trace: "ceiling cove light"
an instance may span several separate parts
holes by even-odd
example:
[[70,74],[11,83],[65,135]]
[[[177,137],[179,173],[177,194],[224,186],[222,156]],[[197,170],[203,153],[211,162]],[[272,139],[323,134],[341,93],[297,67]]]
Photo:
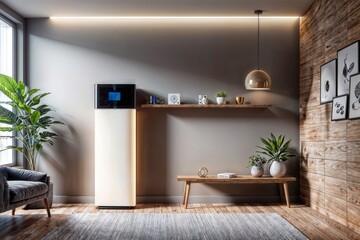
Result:
[[[248,19],[259,18],[259,17],[251,16],[51,16],[50,19],[55,20],[163,20],[161,19],[169,20],[173,19],[174,20],[227,20]],[[261,17],[260,18],[269,19],[299,19],[299,17],[297,16],[263,16],[265,17]]]
[[247,76],[245,80],[245,86],[247,90],[269,90],[271,86],[271,79],[269,75],[264,71],[260,70],[260,49],[259,51],[260,45],[260,37],[259,39],[260,31],[260,25],[259,16],[264,11],[260,10],[255,10],[254,14],[257,14],[258,22],[258,34],[257,45],[257,69],[250,72]]

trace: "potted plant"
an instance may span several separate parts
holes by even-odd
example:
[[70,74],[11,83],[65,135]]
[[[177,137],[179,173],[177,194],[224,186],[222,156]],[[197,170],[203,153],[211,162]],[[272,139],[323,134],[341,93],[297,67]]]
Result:
[[286,173],[286,167],[284,163],[286,161],[291,157],[296,155],[294,155],[289,153],[288,150],[291,140],[285,141],[285,135],[280,135],[277,137],[273,135],[272,132],[270,138],[265,139],[261,137],[261,142],[265,145],[263,146],[258,146],[258,148],[262,150],[256,151],[270,158],[266,161],[269,163],[270,167],[270,175],[274,177],[283,177]]
[[264,165],[267,161],[265,157],[261,156],[258,154],[257,154],[249,157],[249,163],[248,167],[251,167],[251,175],[255,177],[260,177],[263,175],[264,171]]
[[[9,98],[9,101],[2,102],[0,106],[0,122],[2,125],[0,128],[0,132],[6,133],[0,136],[0,138],[11,138],[16,139],[20,144],[18,146],[10,145],[1,150],[15,150],[21,153],[27,161],[28,167],[32,170],[37,170],[37,163],[38,155],[41,151],[45,143],[53,145],[53,139],[58,135],[48,129],[55,124],[64,124],[54,120],[53,117],[47,114],[52,111],[48,105],[41,103],[41,99],[51,93],[39,93],[40,89],[28,89],[21,80],[18,82],[14,79],[8,76],[0,74],[0,91]],[[50,195],[50,204],[52,199]],[[15,135],[11,134],[16,131]]]
[[217,104],[220,105],[226,104],[226,99],[227,93],[223,91],[219,91],[221,92],[217,92],[215,95]]

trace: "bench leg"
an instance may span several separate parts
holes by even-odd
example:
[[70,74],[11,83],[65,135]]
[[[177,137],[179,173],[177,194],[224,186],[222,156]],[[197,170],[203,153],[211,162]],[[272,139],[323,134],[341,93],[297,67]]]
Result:
[[185,204],[186,194],[186,190],[187,186],[186,181],[184,185],[184,190],[182,204],[183,206]]
[[186,208],[187,210],[189,197],[191,184],[190,182],[186,182],[185,191],[185,210]]
[[286,202],[285,201],[284,197],[285,193],[284,192],[283,183],[279,183],[279,192],[281,204],[282,203]]
[[13,209],[12,210],[12,214],[14,217],[15,213],[16,208],[15,208]]
[[44,204],[45,204],[48,216],[49,217],[51,217],[50,209],[49,208],[48,200],[46,197],[44,200]]
[[290,208],[290,203],[288,191],[288,183],[286,182],[284,183],[283,184],[284,190],[286,201],[287,207]]

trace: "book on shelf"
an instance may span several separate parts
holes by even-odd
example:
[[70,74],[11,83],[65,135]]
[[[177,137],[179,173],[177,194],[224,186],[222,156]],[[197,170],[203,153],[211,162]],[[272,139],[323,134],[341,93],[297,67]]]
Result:
[[237,177],[237,174],[235,173],[223,172],[225,173],[219,173],[217,174],[217,178],[233,178]]

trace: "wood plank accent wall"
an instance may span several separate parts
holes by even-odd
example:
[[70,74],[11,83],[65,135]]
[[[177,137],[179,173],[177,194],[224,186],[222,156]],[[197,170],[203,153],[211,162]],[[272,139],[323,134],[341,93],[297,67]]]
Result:
[[337,50],[342,48],[355,41],[360,39],[360,0],[316,0],[300,21],[300,132],[301,154],[301,177],[300,181],[301,189],[301,199],[318,211],[360,233],[360,120],[348,120],[335,122],[331,122],[331,104],[320,105],[320,65],[337,57]]

